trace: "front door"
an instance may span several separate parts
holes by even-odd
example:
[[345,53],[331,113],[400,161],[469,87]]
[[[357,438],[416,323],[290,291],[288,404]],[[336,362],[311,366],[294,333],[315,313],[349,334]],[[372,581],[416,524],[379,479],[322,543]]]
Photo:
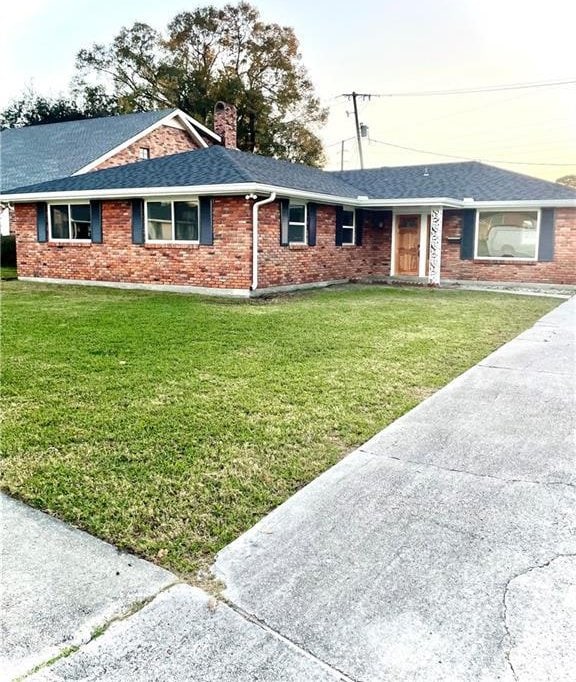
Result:
[[396,275],[419,276],[419,252],[421,225],[421,216],[417,214],[415,215],[397,215],[397,222],[396,245]]

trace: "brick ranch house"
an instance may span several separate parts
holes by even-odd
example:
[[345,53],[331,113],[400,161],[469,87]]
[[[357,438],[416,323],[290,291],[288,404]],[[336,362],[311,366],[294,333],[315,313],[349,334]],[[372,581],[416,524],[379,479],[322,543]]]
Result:
[[[223,105],[215,110],[215,132],[180,110],[171,109],[8,129],[0,131],[0,193],[7,194],[14,188],[111,167],[181,152],[204,148],[222,142],[222,132],[226,132],[226,112]],[[6,206],[0,214],[1,234],[9,234],[9,212]]]
[[3,198],[13,203],[20,280],[142,287],[249,297],[272,291],[355,280],[406,278],[433,284],[451,281],[525,282],[576,286],[576,190],[475,162],[384,168],[360,171],[330,172],[212,145],[204,149],[96,171],[13,190]]

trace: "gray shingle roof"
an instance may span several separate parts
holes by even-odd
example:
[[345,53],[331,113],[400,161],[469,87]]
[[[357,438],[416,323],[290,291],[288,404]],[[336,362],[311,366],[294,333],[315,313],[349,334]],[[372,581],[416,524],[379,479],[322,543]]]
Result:
[[182,153],[65,178],[14,190],[14,192],[71,191],[142,188],[249,183],[255,183],[278,186],[335,196],[355,198],[358,194],[358,190],[330,173],[311,167],[218,146],[213,146],[205,149]]
[[14,189],[11,193],[55,192],[107,190],[123,190],[165,187],[188,187],[214,185],[255,183],[350,199],[365,195],[372,199],[451,198],[460,200],[470,197],[477,201],[501,201],[576,200],[576,191],[560,185],[475,162],[440,164],[420,166],[389,167],[359,171],[328,172],[303,165],[216,146],[205,149],[182,153]]
[[399,199],[443,197],[457,199],[472,198],[476,201],[554,200],[576,199],[576,191],[561,185],[495,167],[478,162],[465,162],[410,166],[386,167],[373,169],[331,172],[331,174],[357,187],[360,194],[379,199]]
[[4,130],[0,132],[0,190],[5,192],[13,188],[63,177],[72,174],[157,122],[175,110],[162,110],[18,128]]

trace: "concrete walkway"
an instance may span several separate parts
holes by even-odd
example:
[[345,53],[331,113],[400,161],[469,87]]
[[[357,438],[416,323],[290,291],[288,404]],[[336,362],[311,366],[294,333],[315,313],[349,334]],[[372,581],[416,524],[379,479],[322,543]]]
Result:
[[[524,682],[573,680],[576,663],[576,470],[575,458],[576,302],[573,298],[410,412],[295,495],[217,555],[214,571],[227,587],[218,601],[155,567],[117,552],[113,548],[13,501],[4,500],[8,578],[2,618],[7,629],[5,670],[22,674],[72,644],[80,649],[41,669],[29,680],[427,680],[517,680]],[[94,627],[112,622],[103,635]]]

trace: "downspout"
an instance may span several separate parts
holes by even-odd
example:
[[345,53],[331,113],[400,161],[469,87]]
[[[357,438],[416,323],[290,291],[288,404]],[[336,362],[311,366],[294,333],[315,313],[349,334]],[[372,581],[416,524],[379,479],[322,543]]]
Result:
[[[257,290],[258,284],[258,218],[260,206],[273,202],[276,198],[276,192],[272,192],[269,197],[254,203],[252,207],[252,280],[251,291]],[[246,200],[256,199],[257,195],[251,194],[246,196]]]

